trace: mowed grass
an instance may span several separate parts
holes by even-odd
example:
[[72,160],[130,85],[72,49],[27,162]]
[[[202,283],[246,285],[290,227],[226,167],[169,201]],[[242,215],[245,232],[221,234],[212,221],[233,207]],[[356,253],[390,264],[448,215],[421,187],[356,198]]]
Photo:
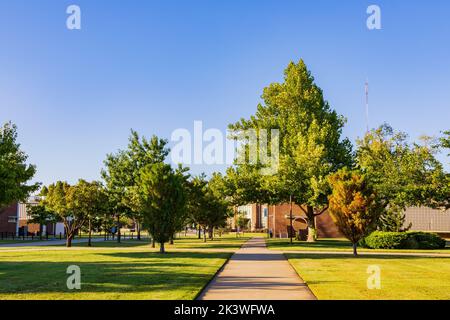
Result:
[[[93,242],[93,247],[89,248],[86,243],[73,244],[73,248],[65,248],[57,245],[51,246],[7,247],[0,249],[0,299],[147,299],[151,300],[180,299],[192,300],[198,294],[236,249],[251,237],[236,237],[233,233],[205,242],[194,237],[176,239],[174,245],[166,244],[167,254],[158,254],[159,248],[152,248],[149,239],[135,240],[109,241]],[[81,290],[68,290],[66,283],[68,276],[66,270],[69,265],[78,265],[81,270]]]
[[[450,299],[450,258],[440,258],[383,255],[373,256],[362,255],[357,257],[349,256],[310,253],[306,254],[285,254],[290,262],[299,274],[306,282],[318,299],[327,299],[338,300],[342,299],[359,300],[386,300],[397,299],[406,300],[429,299]],[[367,273],[369,266],[379,266],[381,279],[381,289],[368,289],[367,282],[371,274]]]
[[[206,242],[193,236],[176,238],[173,245],[166,243],[165,247],[168,252],[172,249],[237,249],[241,247],[243,243],[250,239],[253,236],[245,236],[237,237],[233,234],[228,234],[221,237],[217,237],[212,240],[207,239]],[[111,240],[109,241],[93,242],[91,247],[103,248],[108,247],[112,248],[123,247],[146,247],[150,250],[155,250],[159,248],[159,243],[156,244],[156,249],[152,249],[150,239],[146,238],[142,238],[141,240],[133,239],[122,240],[121,243]],[[87,247],[87,242],[81,243],[74,243],[73,247]]]
[[[229,257],[232,253],[220,252],[174,252],[163,255],[144,248],[131,251],[125,247],[121,248],[100,250],[76,248],[64,250],[55,250],[47,249],[42,251],[22,250],[11,252],[0,252],[0,299],[193,299]],[[66,271],[69,265],[78,265],[81,270],[81,290],[69,290],[66,285],[67,277]]]
[[[349,240],[343,239],[319,239],[315,242],[297,241],[295,239],[291,246],[289,239],[275,239],[267,239],[268,248],[273,250],[292,251],[329,251],[352,252],[352,246]],[[358,248],[358,252],[400,253],[423,253],[450,254],[450,247],[448,241],[446,248],[433,250],[405,249],[376,249]]]

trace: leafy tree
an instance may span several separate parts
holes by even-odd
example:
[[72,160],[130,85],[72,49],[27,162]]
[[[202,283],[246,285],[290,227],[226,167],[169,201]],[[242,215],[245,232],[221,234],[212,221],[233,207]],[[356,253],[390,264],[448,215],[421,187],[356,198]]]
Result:
[[49,223],[56,223],[58,220],[56,216],[53,212],[47,210],[45,206],[42,202],[35,204],[27,204],[27,214],[29,215],[28,224],[39,224],[39,236],[42,241],[43,227]]
[[369,184],[365,176],[355,171],[351,171],[347,169],[342,169],[328,177],[328,180],[332,188],[332,193],[329,197],[329,211],[332,218],[341,232],[352,242],[354,255],[357,256],[357,243],[376,228],[376,222],[383,209],[383,205],[378,199],[373,189]]
[[26,164],[28,156],[20,149],[20,144],[17,143],[17,127],[10,122],[9,122],[0,127],[0,208],[7,206],[16,201],[24,201],[30,194],[39,188],[39,184],[35,183],[30,185],[25,184],[35,175],[36,170],[35,166]]
[[190,187],[188,204],[188,208],[190,215],[190,220],[197,224],[200,230],[203,229],[203,241],[206,241],[206,233],[209,232],[209,238],[213,239],[214,229],[224,226],[226,224],[226,220],[230,215],[230,201],[225,197],[226,181],[222,175],[218,173],[214,173],[208,183],[204,174],[193,178],[190,183]]
[[[440,140],[442,148],[450,149],[450,130],[444,132],[444,136],[440,138]],[[448,155],[450,156],[450,152]]]
[[245,213],[241,212],[239,212],[237,216],[236,223],[237,226],[243,233],[246,228],[247,230],[250,220],[250,219],[245,216]]
[[435,157],[436,147],[428,145],[411,144],[407,143],[407,135],[401,132],[395,132],[389,125],[385,124],[367,134],[364,138],[357,141],[357,149],[356,158],[357,164],[373,185],[378,196],[384,204],[385,210],[380,220],[379,228],[386,231],[400,231],[405,229],[403,225],[404,219],[404,211],[408,206],[437,205],[437,199],[445,196],[445,184],[446,176],[441,163]]
[[[158,138],[155,134],[149,140],[144,137],[140,137],[136,131],[132,130],[128,146],[126,152],[128,158],[126,171],[129,172],[129,184],[127,190],[132,190],[133,187],[136,187],[139,176],[142,168],[150,164],[163,163],[170,151],[167,147],[168,141],[164,139]],[[131,215],[136,224],[138,234],[137,236],[140,241],[140,230],[143,219],[142,211],[135,210],[134,200],[126,192],[123,200],[125,205],[131,210]],[[131,191],[131,195],[133,195],[134,191]]]
[[[144,137],[140,137],[137,132],[132,130],[126,150],[120,150],[116,153],[107,155],[105,162],[105,168],[102,172],[102,176],[105,181],[111,203],[119,225],[120,216],[130,216],[135,222],[137,227],[138,239],[140,239],[140,226],[143,220],[143,216],[142,212],[138,211],[139,205],[137,202],[136,194],[137,182],[142,168],[149,164],[162,163],[170,151],[166,146],[168,142],[155,136],[148,140]],[[118,228],[118,242],[120,242],[120,228]]]
[[200,175],[195,177],[190,181],[188,182],[188,186],[187,190],[188,198],[187,203],[188,221],[197,225],[198,231],[198,236],[200,240],[202,228],[205,231],[207,223],[207,216],[205,210],[205,197],[207,190],[207,182],[205,174]]
[[68,193],[67,202],[70,211],[76,213],[80,216],[84,216],[88,224],[88,246],[91,246],[92,231],[94,222],[100,220],[104,213],[107,212],[107,208],[108,200],[107,195],[101,183],[96,181],[92,182],[88,182],[82,179],[80,179],[77,184],[71,187],[71,192]]
[[227,188],[226,183],[226,179],[219,173],[213,173],[213,174],[207,185],[206,201],[207,221],[208,228],[209,232],[209,238],[212,239],[214,234],[214,229],[217,228],[223,227],[226,223],[227,218],[231,216],[230,203],[226,197],[224,197]]
[[46,210],[53,212],[64,225],[66,236],[66,246],[71,248],[73,238],[78,230],[81,228],[87,219],[86,212],[79,210],[74,210],[75,205],[73,203],[75,196],[76,189],[71,186],[66,182],[58,181],[44,189],[42,193],[44,197],[43,203],[45,206]]
[[[261,189],[265,190],[264,201],[274,203],[285,203],[292,199],[305,213],[308,225],[308,241],[314,241],[316,237],[315,217],[321,214],[327,209],[328,203],[327,196],[330,192],[326,179],[328,175],[347,165],[352,165],[351,145],[348,139],[341,140],[342,129],[346,120],[335,112],[324,99],[322,91],[314,82],[314,78],[302,60],[298,64],[290,63],[286,70],[283,83],[274,83],[264,89],[262,97],[265,103],[258,105],[256,113],[247,120],[243,119],[229,127],[237,138],[246,136],[242,133],[251,129],[258,131],[275,129],[279,130],[279,165],[277,174],[261,178]],[[268,148],[268,152],[272,152],[272,148]],[[254,189],[251,184],[249,188]]]
[[121,239],[120,224],[121,216],[130,215],[130,209],[124,202],[124,196],[128,186],[130,185],[130,174],[127,170],[128,159],[126,153],[123,151],[119,151],[115,154],[108,154],[107,158],[104,162],[105,166],[101,173],[105,182],[108,198],[108,202],[110,206],[110,212],[111,216],[115,217],[117,230],[118,233],[117,240],[120,244]]
[[186,205],[185,177],[180,174],[175,172],[169,165],[162,163],[156,163],[144,167],[141,171],[138,182],[139,190],[142,199],[141,201],[143,210],[144,224],[149,230],[152,235],[160,245],[160,252],[165,254],[165,243],[169,241],[175,232],[178,225],[177,221],[184,213]]

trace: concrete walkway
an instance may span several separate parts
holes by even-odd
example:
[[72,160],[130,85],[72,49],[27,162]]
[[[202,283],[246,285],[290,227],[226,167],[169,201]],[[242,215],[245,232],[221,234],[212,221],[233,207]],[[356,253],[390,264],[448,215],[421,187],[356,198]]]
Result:
[[316,299],[312,292],[304,282],[298,275],[281,252],[272,251],[267,249],[264,238],[253,238],[246,243],[235,253],[224,267],[204,290],[198,298],[200,300],[312,300]]

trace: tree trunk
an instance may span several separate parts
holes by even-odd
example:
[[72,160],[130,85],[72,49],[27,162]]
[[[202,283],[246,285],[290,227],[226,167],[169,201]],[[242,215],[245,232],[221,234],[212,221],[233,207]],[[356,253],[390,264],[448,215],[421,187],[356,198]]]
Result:
[[201,228],[202,227],[198,226],[198,239],[201,239]]
[[213,234],[214,228],[212,227],[210,227],[208,231],[209,233],[209,239],[212,240],[213,238]]
[[357,243],[353,243],[353,255],[356,256],[357,256]]
[[67,236],[66,243],[66,247],[70,247],[72,246],[72,242],[73,236],[71,233],[70,237],[68,234]]
[[39,226],[39,236],[40,240],[42,240],[43,226],[41,223]]
[[119,243],[121,242],[121,238],[120,223],[120,217],[118,214],[117,219],[117,242]]
[[204,238],[203,242],[206,242],[206,227],[204,227],[203,230],[203,238]]
[[317,232],[315,222],[314,208],[310,206],[307,206],[307,218],[308,232],[308,236],[307,241],[310,242],[315,242],[317,238]]
[[141,231],[140,224],[138,221],[136,225],[137,227],[137,240],[139,240],[140,242],[141,238]]
[[170,238],[170,243],[169,241],[170,245],[172,245],[174,244],[174,237],[173,234]]
[[92,245],[91,241],[92,233],[92,228],[91,219],[89,219],[88,222],[89,233],[88,238],[88,246],[91,247]]
[[152,248],[155,248],[156,244],[154,237],[152,235]]
[[160,253],[162,254],[166,253],[165,252],[164,242],[163,242],[161,243],[160,244]]
[[293,219],[292,212],[293,214],[292,210],[293,206],[292,201],[292,196],[290,196],[290,214],[289,212],[290,218],[290,228],[289,232],[290,238],[290,243],[292,246],[293,242]]

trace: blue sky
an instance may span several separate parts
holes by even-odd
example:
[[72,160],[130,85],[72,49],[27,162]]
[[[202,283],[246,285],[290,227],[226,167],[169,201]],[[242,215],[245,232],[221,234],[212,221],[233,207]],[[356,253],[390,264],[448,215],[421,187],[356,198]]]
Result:
[[[370,122],[371,128],[387,121],[395,128],[406,132],[414,139],[423,134],[433,135],[450,128],[450,1],[336,1],[214,0],[179,1],[57,0],[49,1],[1,0],[0,5],[0,122],[11,120],[19,126],[19,139],[31,162],[38,166],[37,180],[46,184],[57,180],[98,179],[105,155],[126,146],[130,127],[147,136],[154,134],[169,138],[173,129],[182,128],[192,130],[194,120],[202,120],[205,128],[225,129],[227,124],[254,113],[263,88],[272,82],[282,80],[283,69],[292,60],[304,59],[332,107],[349,119],[343,134],[353,140],[365,132],[364,83],[367,77],[370,83]],[[67,30],[66,25],[66,7],[71,4],[79,5],[82,12],[82,30]],[[382,30],[368,30],[366,26],[366,8],[371,4],[380,5],[382,12]],[[194,166],[194,172],[217,170],[222,168]]]

